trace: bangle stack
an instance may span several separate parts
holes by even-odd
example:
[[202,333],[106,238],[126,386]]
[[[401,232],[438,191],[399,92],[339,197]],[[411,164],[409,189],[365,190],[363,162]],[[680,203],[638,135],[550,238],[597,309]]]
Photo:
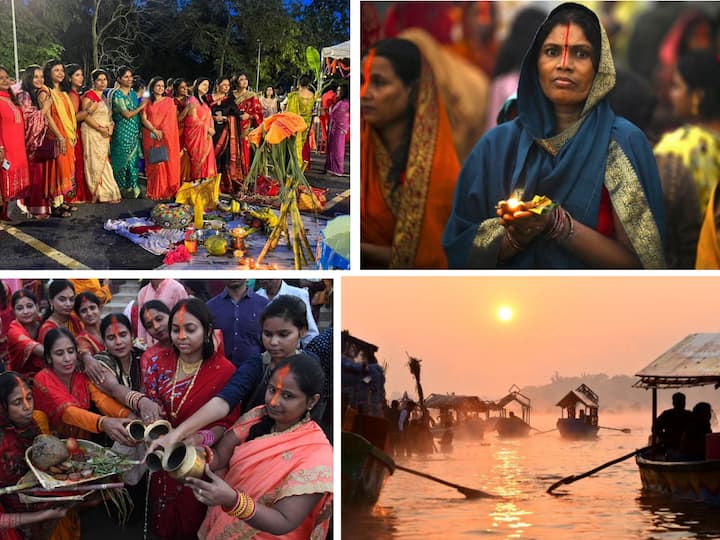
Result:
[[16,513],[4,513],[0,515],[0,528],[5,529],[12,529],[16,528],[20,526],[20,514]]
[[139,412],[139,404],[141,400],[146,397],[145,395],[140,392],[134,391],[130,391],[126,396],[126,404],[129,408],[135,412]]
[[518,251],[522,251],[527,248],[527,245],[523,245],[514,238],[506,227],[504,232],[505,238],[512,248]]
[[222,507],[227,514],[233,517],[243,520],[248,520],[254,518],[256,511],[256,506],[255,502],[251,497],[244,493],[236,489],[236,500],[232,508],[228,509],[226,507]]
[[562,242],[567,242],[573,237],[574,229],[573,219],[569,212],[561,207],[557,207],[553,212],[552,220],[549,228],[546,233],[547,237],[553,240],[558,240]]
[[99,416],[97,421],[97,425],[96,425],[98,433],[101,433],[103,430],[103,426],[106,419],[106,417],[104,416]]
[[214,445],[216,441],[215,434],[212,430],[201,430],[197,432],[202,436],[202,445],[210,447]]

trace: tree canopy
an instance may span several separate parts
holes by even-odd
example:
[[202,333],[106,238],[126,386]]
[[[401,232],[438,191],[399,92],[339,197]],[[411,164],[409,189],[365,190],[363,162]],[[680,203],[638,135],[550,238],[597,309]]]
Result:
[[[319,49],[349,39],[349,0],[265,0],[261,2],[251,0],[15,0],[18,53],[20,69],[34,63],[42,64],[53,57],[82,65],[87,73],[97,67],[113,70],[121,65],[128,65],[147,80],[154,76],[195,78],[202,75],[213,78],[245,72],[254,87],[260,50],[260,85],[291,85],[300,74],[310,72],[305,53],[308,46]],[[8,37],[0,42],[0,63],[14,73],[11,8],[11,0],[0,0],[0,35]]]

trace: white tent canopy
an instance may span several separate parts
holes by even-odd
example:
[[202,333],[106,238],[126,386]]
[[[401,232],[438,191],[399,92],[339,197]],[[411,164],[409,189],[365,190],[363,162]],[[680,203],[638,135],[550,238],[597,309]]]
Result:
[[339,59],[346,58],[350,58],[350,41],[348,41],[334,45],[323,48],[321,53],[322,59],[327,58],[334,58]]

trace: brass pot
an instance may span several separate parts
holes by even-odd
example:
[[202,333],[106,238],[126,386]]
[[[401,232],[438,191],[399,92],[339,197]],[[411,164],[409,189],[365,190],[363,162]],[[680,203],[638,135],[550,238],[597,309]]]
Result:
[[169,475],[175,479],[180,479],[188,477],[200,478],[204,475],[205,460],[204,455],[196,450],[196,448],[181,441],[165,451],[162,461],[162,467]]
[[148,468],[152,472],[157,472],[163,469],[162,465],[164,452],[160,448],[152,453],[147,455],[145,462]]
[[133,420],[125,425],[125,429],[129,436],[135,441],[139,442],[144,440],[146,427],[140,420]]
[[169,421],[165,420],[157,420],[146,427],[144,431],[144,437],[145,441],[149,443],[167,434],[173,428]]

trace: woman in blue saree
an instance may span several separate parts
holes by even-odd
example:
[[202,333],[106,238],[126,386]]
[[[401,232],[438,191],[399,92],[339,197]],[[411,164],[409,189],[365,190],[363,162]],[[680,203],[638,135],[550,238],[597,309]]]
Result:
[[[606,97],[615,85],[615,70],[607,37],[593,12],[579,4],[566,3],[553,10],[539,30],[523,62],[518,89],[518,117],[489,131],[477,144],[463,166],[455,192],[453,209],[442,240],[451,268],[663,268],[663,208],[659,176],[650,145],[640,129],[614,114]],[[528,202],[536,195],[550,197],[557,206],[541,215],[522,210],[508,215],[506,206],[498,213],[498,205],[511,196]]]

